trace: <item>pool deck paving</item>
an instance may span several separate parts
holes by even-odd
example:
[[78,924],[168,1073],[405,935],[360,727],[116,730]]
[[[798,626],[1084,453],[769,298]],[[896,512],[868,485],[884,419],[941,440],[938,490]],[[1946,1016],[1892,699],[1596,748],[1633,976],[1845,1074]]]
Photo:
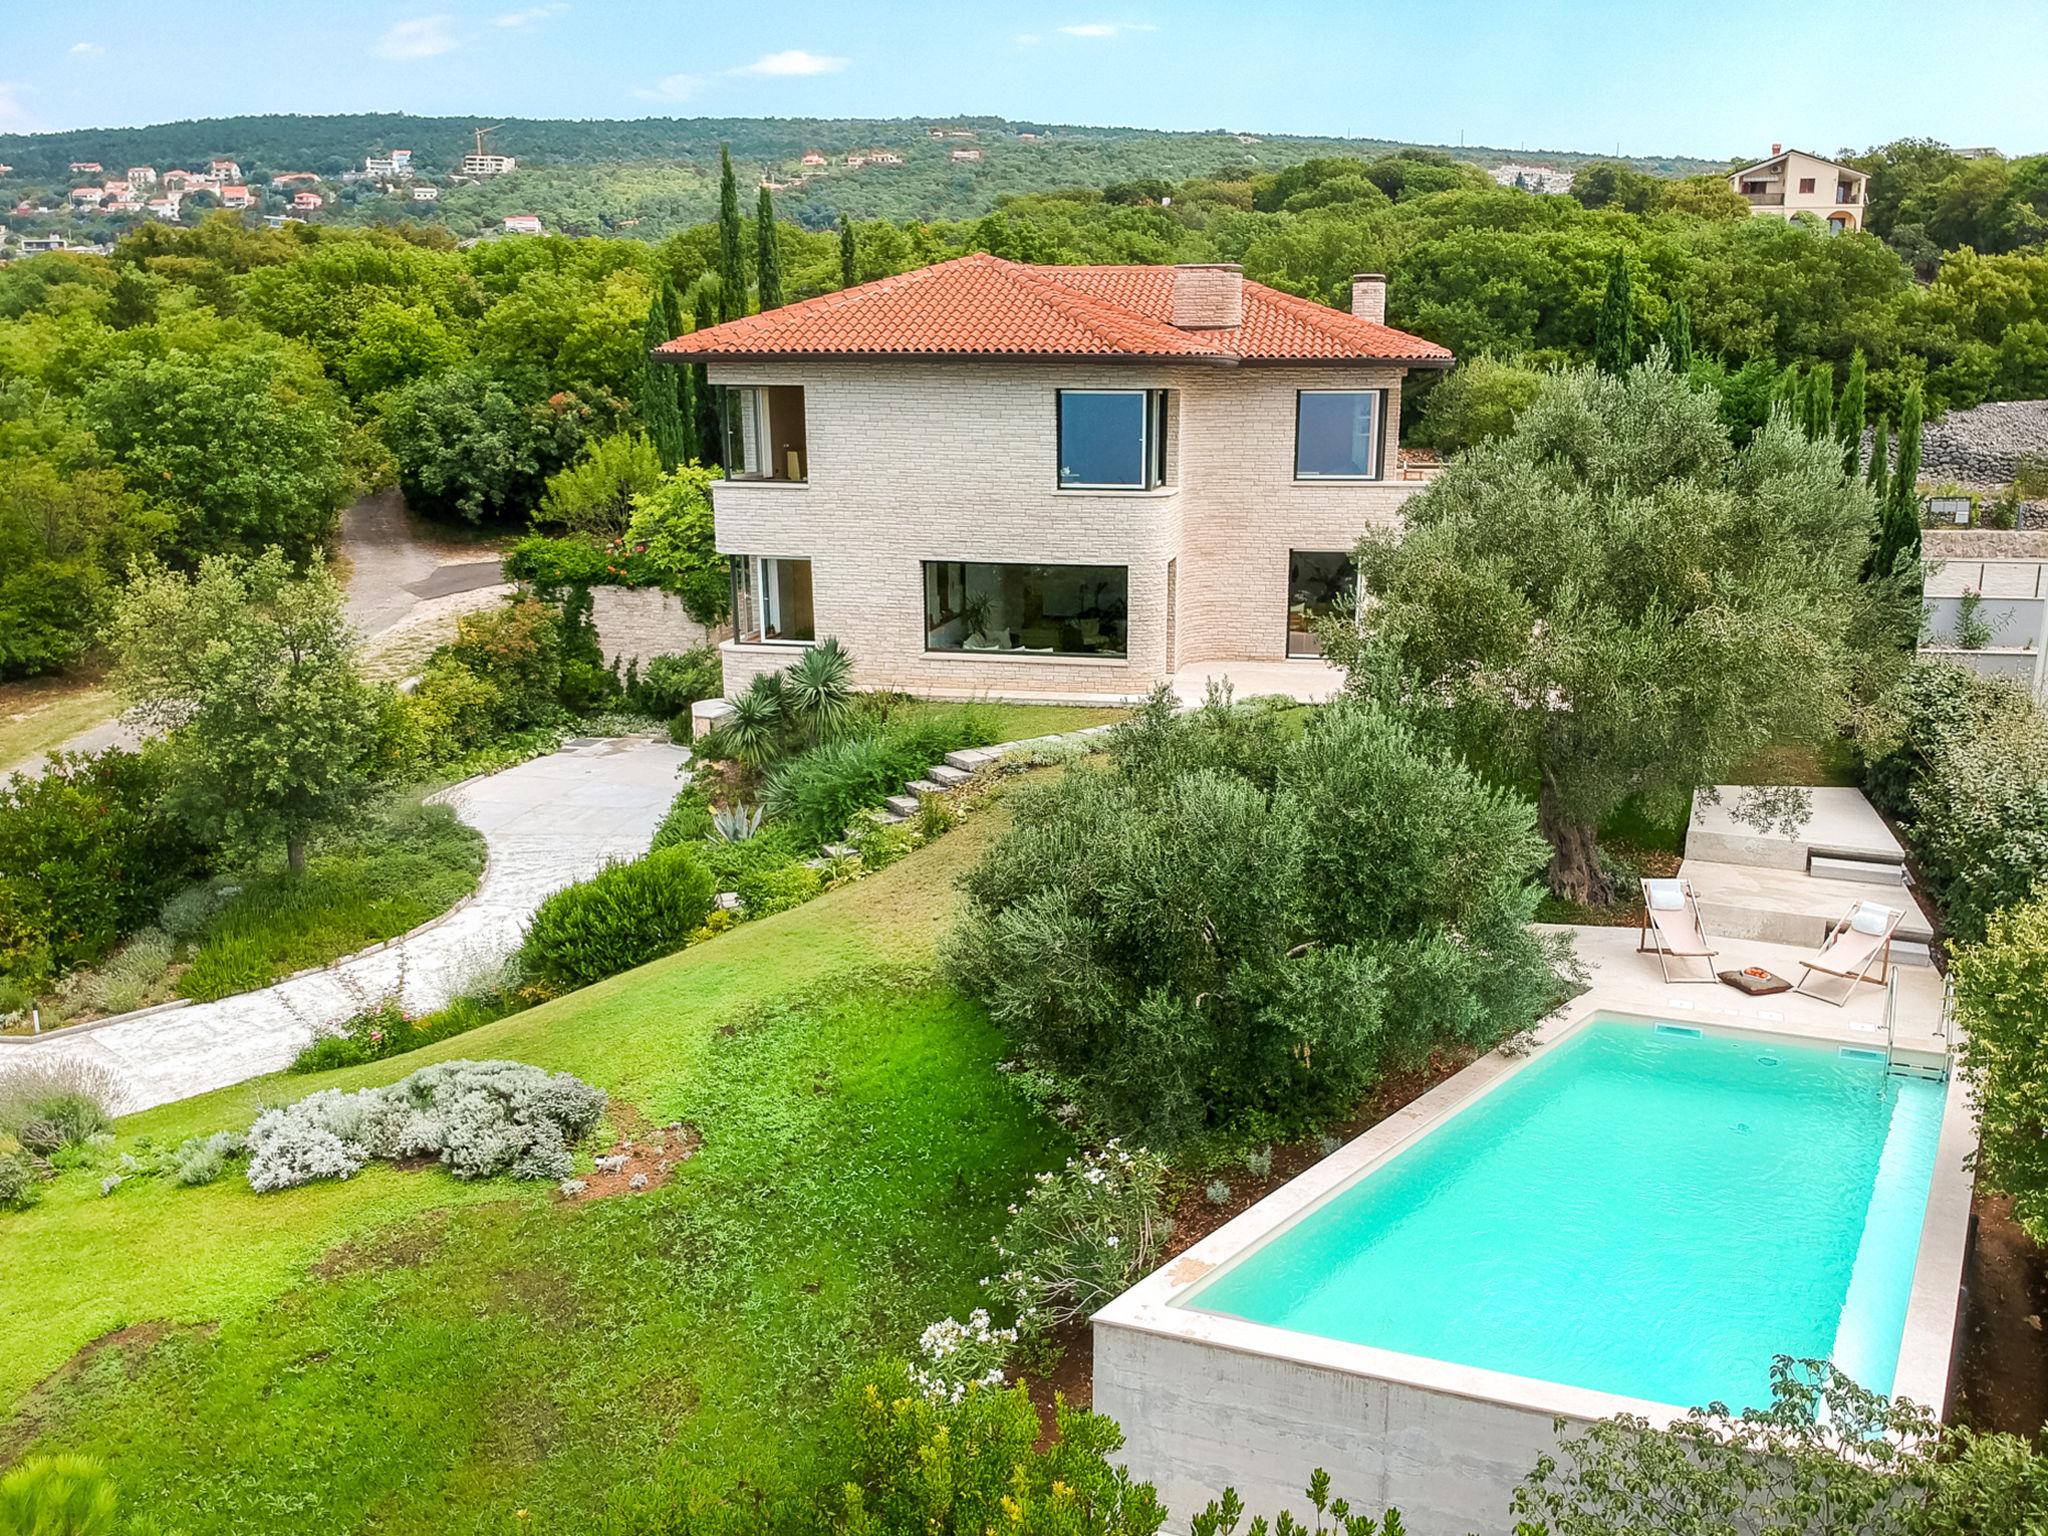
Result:
[[547,894],[591,874],[608,861],[644,853],[679,787],[687,753],[665,740],[628,737],[575,739],[554,753],[457,785],[437,796],[486,837],[489,861],[474,895],[449,913],[398,939],[255,992],[85,1024],[34,1037],[0,1036],[0,1069],[35,1060],[79,1056],[107,1067],[120,1083],[120,1112],[131,1113],[281,1070],[319,1033],[395,992],[414,1013],[435,1009],[488,974],[516,948],[533,913]]

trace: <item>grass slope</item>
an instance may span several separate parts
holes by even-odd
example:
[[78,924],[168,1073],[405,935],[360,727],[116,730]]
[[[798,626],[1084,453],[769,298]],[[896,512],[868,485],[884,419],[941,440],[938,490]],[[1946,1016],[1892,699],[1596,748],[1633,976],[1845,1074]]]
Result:
[[811,1414],[845,1365],[876,1349],[905,1349],[927,1321],[972,1307],[1005,1202],[1062,1148],[989,1069],[1000,1047],[985,1019],[921,971],[954,903],[953,881],[1002,819],[992,812],[881,874],[683,954],[409,1057],[317,1077],[246,1084],[122,1123],[123,1145],[246,1124],[258,1105],[322,1087],[389,1081],[437,1056],[508,1056],[578,1073],[614,1094],[614,1122],[690,1120],[704,1146],[662,1190],[573,1206],[529,1185],[462,1186],[439,1172],[373,1168],[355,1180],[258,1198],[237,1180],[193,1191],[140,1181],[101,1201],[92,1173],[67,1173],[36,1210],[0,1221],[0,1255],[15,1303],[0,1314],[0,1460],[31,1448],[101,1453],[168,1527],[212,1531],[502,1532],[526,1508],[532,1531],[585,1529],[610,1486],[649,1475],[667,1458],[773,1483],[800,1459]]

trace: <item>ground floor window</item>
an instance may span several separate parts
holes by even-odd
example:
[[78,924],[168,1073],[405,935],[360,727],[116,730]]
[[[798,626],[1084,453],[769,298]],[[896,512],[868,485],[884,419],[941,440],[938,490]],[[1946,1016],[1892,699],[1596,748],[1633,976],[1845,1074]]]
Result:
[[924,563],[926,649],[944,652],[989,652],[1118,657],[1127,655],[1127,571],[1126,567],[929,561]]
[[1323,653],[1322,640],[1316,629],[1317,621],[1336,614],[1355,611],[1358,579],[1355,565],[1348,551],[1290,551],[1286,655],[1290,657],[1320,657]]
[[749,643],[807,643],[815,640],[811,561],[807,558],[736,556],[732,560],[733,608],[736,640]]

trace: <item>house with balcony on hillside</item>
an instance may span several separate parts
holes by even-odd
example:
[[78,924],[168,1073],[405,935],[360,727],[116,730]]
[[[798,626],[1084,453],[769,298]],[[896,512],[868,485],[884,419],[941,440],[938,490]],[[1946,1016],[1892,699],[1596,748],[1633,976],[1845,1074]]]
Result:
[[858,685],[940,695],[1056,699],[1134,698],[1167,680],[1197,697],[1208,677],[1228,676],[1239,691],[1327,695],[1336,676],[1321,660],[1316,621],[1356,597],[1351,550],[1368,529],[1398,527],[1402,505],[1422,484],[1402,471],[1398,440],[1401,386],[1409,370],[1449,367],[1448,350],[1384,324],[1385,279],[1356,277],[1348,313],[1246,281],[1237,266],[1034,266],[977,253],[677,337],[656,350],[663,362],[704,365],[723,393],[728,477],[712,487],[718,549],[732,561],[735,633],[721,648],[727,693],[828,635],[852,651]]
[[1752,215],[1790,219],[1803,212],[1815,216],[1833,234],[1863,229],[1867,196],[1868,173],[1798,150],[1773,144],[1771,157],[1729,173],[1729,186],[1749,204]]

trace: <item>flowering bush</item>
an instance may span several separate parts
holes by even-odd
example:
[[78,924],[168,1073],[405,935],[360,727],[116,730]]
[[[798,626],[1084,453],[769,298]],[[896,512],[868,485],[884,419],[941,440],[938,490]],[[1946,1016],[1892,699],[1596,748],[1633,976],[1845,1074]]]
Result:
[[328,1089],[259,1117],[247,1138],[249,1184],[257,1192],[285,1189],[321,1179],[350,1177],[373,1158],[435,1157],[461,1179],[508,1173],[519,1178],[560,1180],[573,1171],[569,1147],[593,1128],[607,1101],[603,1092],[576,1078],[511,1061],[449,1061],[426,1067],[389,1086],[348,1093]]
[[909,1374],[914,1384],[934,1403],[958,1404],[972,1387],[998,1388],[1004,1384],[1007,1360],[1019,1337],[1016,1328],[995,1328],[986,1309],[975,1309],[964,1324],[949,1316],[927,1328],[919,1339],[919,1363],[912,1363]]
[[1021,1331],[1044,1333],[1091,1313],[1156,1265],[1172,1226],[1161,1210],[1167,1167],[1163,1158],[1146,1150],[1129,1151],[1113,1139],[1103,1148],[1067,1162],[1064,1170],[1040,1173],[1023,1201],[1010,1207],[1011,1222],[994,1246],[1007,1267],[986,1283],[993,1297],[1015,1310]]

